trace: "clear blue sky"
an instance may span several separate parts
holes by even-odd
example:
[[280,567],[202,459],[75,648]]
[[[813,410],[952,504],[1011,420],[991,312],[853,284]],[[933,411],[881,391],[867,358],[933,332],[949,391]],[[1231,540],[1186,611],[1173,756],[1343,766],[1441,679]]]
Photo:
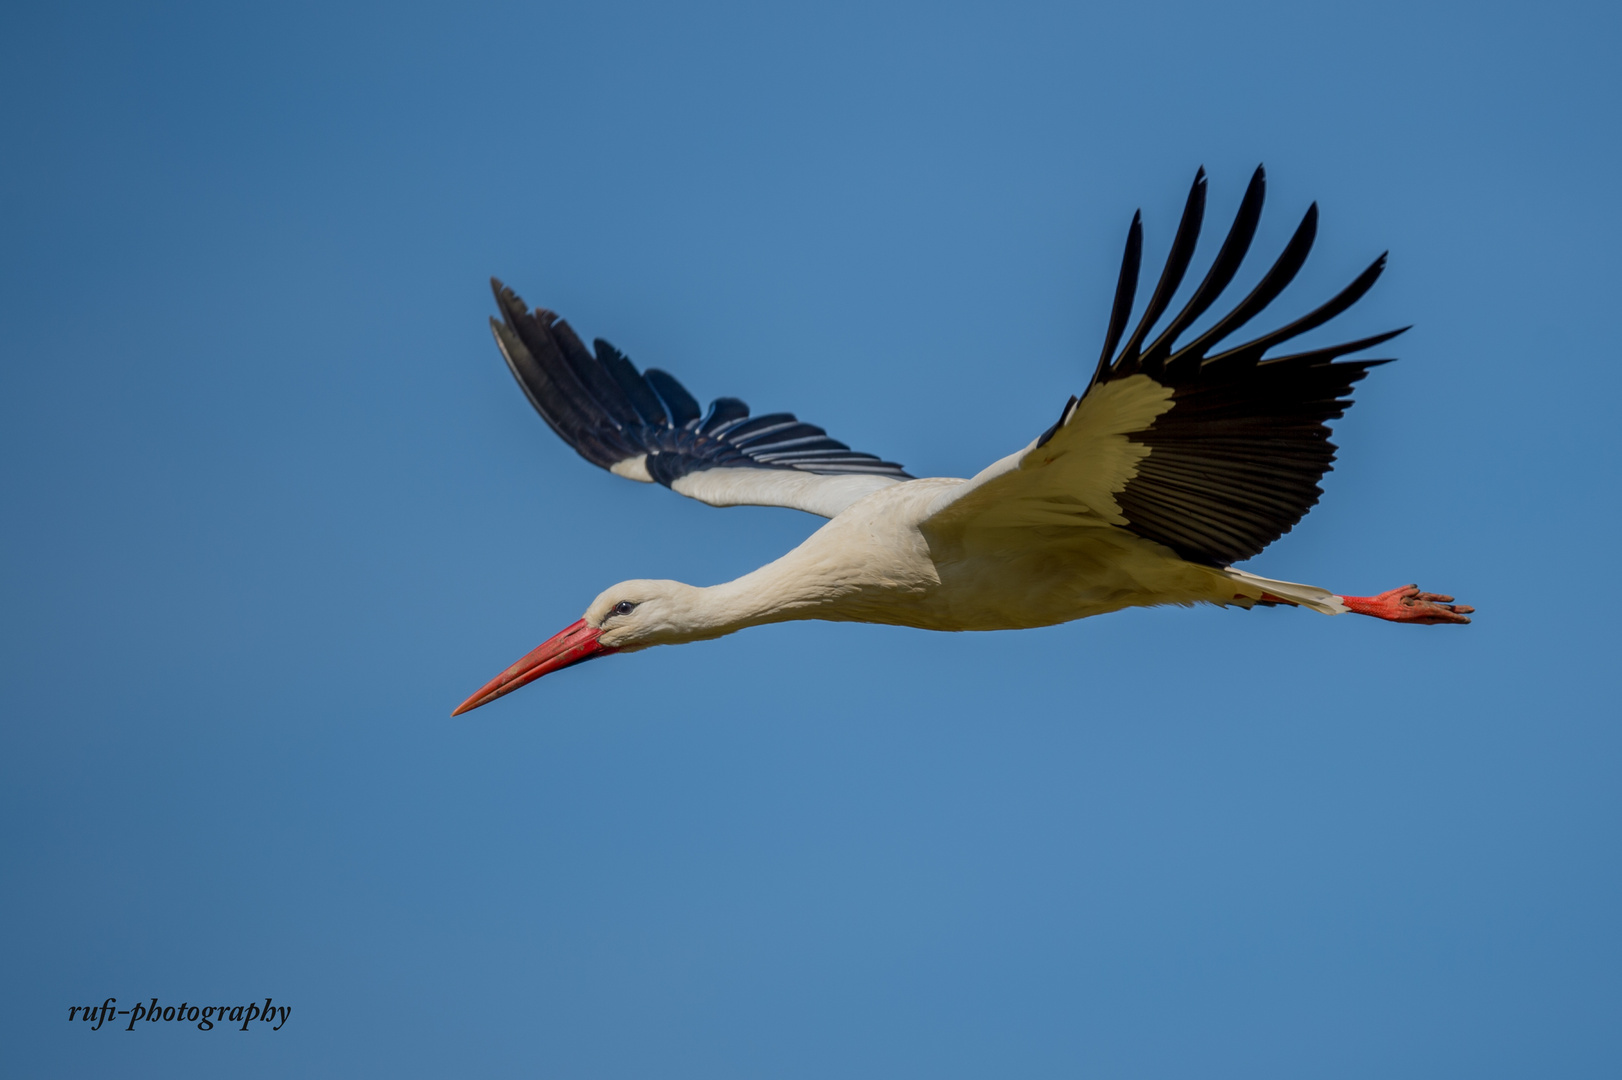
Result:
[[[19,5],[0,16],[0,614],[1,1053],[14,1076],[1015,1077],[1599,1077],[1622,1073],[1622,831],[1612,558],[1617,536],[1619,17],[1611,4],[1275,5],[590,5]],[[1342,458],[1313,514],[1250,568],[1357,594],[1415,581],[1478,606],[1471,628],[1415,628],[1289,611],[1137,611],[1033,633],[963,636],[807,622],[586,665],[452,722],[453,705],[624,577],[723,581],[780,554],[817,523],[787,510],[714,510],[591,469],[543,427],[508,376],[486,330],[489,274],[711,397],[794,411],[921,474],[968,475],[1046,427],[1095,359],[1128,220],[1142,206],[1151,260],[1163,254],[1194,169],[1210,170],[1213,223],[1224,224],[1258,160],[1271,176],[1258,256],[1275,253],[1312,199],[1324,213],[1317,253],[1281,306],[1304,311],[1389,247],[1391,270],[1342,331],[1416,324],[1337,430]],[[281,1032],[87,1031],[66,1010],[109,997],[289,1003]]]

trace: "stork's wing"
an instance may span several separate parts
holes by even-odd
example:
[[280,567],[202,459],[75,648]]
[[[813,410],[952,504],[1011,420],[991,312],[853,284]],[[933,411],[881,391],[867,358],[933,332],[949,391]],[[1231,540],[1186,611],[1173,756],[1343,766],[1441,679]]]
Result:
[[1279,329],[1216,353],[1215,348],[1276,298],[1301,268],[1314,240],[1318,214],[1314,203],[1275,264],[1235,308],[1184,346],[1176,342],[1230,284],[1253,239],[1263,200],[1266,176],[1258,167],[1214,263],[1185,306],[1151,339],[1191,261],[1203,216],[1206,184],[1203,168],[1195,180],[1165,268],[1144,313],[1123,346],[1121,342],[1133,305],[1143,241],[1139,215],[1132,220],[1104,349],[1092,381],[1080,400],[1071,398],[1057,423],[1027,448],[989,467],[947,498],[924,527],[930,530],[1118,526],[1170,547],[1187,560],[1223,566],[1252,557],[1295,525],[1322,495],[1317,483],[1335,458],[1326,422],[1344,414],[1351,386],[1382,360],[1335,361],[1394,337],[1403,330],[1265,360],[1267,351],[1330,320],[1360,299],[1383,271],[1384,254],[1328,303]]
[[641,372],[608,342],[598,338],[589,353],[568,324],[548,309],[530,310],[516,293],[491,279],[502,321],[490,320],[497,343],[525,394],[550,427],[585,459],[620,476],[663,485],[712,506],[755,505],[789,507],[831,518],[864,494],[910,478],[899,465],[854,450],[787,412],[751,417],[747,404],[733,397],[716,398],[705,413],[678,380],[656,368]]

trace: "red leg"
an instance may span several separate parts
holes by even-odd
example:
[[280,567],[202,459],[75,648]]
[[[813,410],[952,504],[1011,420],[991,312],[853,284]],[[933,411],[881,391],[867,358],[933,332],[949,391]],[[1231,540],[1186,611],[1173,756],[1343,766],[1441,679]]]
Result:
[[1476,610],[1469,605],[1453,604],[1451,596],[1421,592],[1416,585],[1409,585],[1382,593],[1374,597],[1341,596],[1341,600],[1350,611],[1390,621],[1423,624],[1455,623],[1464,624],[1471,622],[1468,615]]

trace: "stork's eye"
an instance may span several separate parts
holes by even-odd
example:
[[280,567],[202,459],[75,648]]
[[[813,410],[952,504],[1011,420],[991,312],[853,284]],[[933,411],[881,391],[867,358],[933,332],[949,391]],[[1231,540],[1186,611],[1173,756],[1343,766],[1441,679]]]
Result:
[[618,615],[627,615],[631,613],[637,605],[635,603],[627,601],[621,601],[614,606],[612,613]]

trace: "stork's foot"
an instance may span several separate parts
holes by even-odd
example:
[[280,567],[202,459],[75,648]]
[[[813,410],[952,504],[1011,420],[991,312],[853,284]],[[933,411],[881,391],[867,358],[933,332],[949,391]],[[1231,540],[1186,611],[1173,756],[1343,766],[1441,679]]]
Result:
[[1423,624],[1437,624],[1448,623],[1467,624],[1472,621],[1467,616],[1476,610],[1468,605],[1454,604],[1452,596],[1422,592],[1417,586],[1412,584],[1369,597],[1341,596],[1341,600],[1350,611],[1390,621]]

